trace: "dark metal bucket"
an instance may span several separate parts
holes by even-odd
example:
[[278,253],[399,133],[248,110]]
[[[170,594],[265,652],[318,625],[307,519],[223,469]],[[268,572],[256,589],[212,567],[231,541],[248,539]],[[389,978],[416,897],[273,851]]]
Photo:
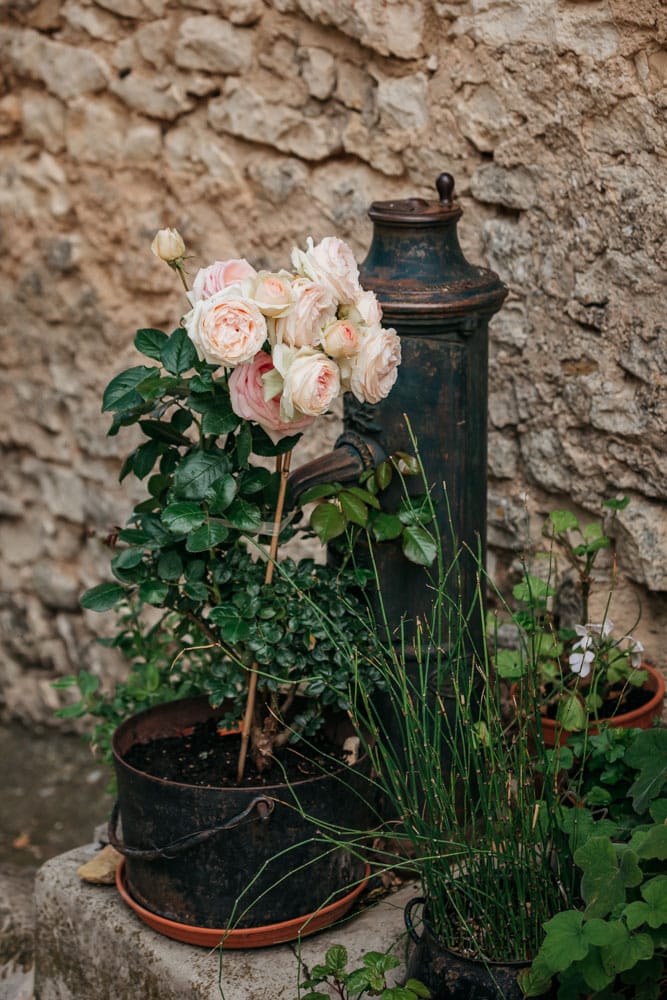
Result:
[[413,897],[405,907],[404,916],[407,929],[416,946],[412,952],[408,965],[408,977],[419,979],[431,990],[431,1000],[523,1000],[523,995],[516,978],[519,971],[528,966],[530,962],[513,962],[501,963],[466,958],[448,949],[441,943],[428,923],[428,912],[421,920],[421,934],[417,933],[413,919],[414,909],[425,904],[424,897]]
[[[314,912],[363,878],[365,864],[350,849],[330,845],[321,833],[329,824],[361,831],[370,825],[370,809],[363,797],[366,788],[361,766],[341,766],[336,772],[285,785],[256,788],[201,787],[157,778],[128,766],[124,758],[132,745],[179,734],[189,726],[225,715],[224,708],[212,709],[205,698],[179,700],[154,707],[127,719],[114,733],[112,746],[119,798],[110,822],[110,840],[126,857],[126,884],[131,895],[140,905],[170,920],[205,928],[252,927],[283,922]],[[122,823],[122,840],[116,831],[118,817]],[[340,743],[351,732],[339,731]]]

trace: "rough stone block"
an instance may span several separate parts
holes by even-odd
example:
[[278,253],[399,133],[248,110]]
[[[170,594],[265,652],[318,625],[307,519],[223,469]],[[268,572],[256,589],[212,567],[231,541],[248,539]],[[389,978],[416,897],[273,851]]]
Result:
[[77,849],[45,863],[36,879],[37,945],[34,1000],[116,1000],[120,997],[141,997],[145,1000],[220,1000],[219,982],[226,1000],[294,1000],[297,990],[298,971],[297,952],[309,968],[323,959],[326,949],[333,944],[344,944],[354,964],[362,953],[370,949],[383,951],[395,945],[398,958],[403,956],[405,936],[402,914],[405,903],[418,892],[418,886],[411,883],[353,919],[297,943],[246,951],[226,950],[222,952],[177,943],[150,930],[127,908],[113,886],[92,886],[80,881],[75,871],[95,854],[95,844]]
[[253,41],[252,34],[240,28],[236,28],[226,21],[214,16],[204,15],[183,20],[175,50],[175,62],[180,68],[227,74],[240,74],[250,67],[253,57]]

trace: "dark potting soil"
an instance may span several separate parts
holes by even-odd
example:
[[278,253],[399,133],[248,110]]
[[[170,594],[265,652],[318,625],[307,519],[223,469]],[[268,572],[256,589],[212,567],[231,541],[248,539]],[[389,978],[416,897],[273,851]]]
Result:
[[[214,719],[192,726],[177,736],[152,739],[149,743],[135,743],[124,756],[126,763],[137,770],[160,779],[205,787],[237,787],[237,768],[241,739],[240,734],[220,733]],[[293,746],[280,747],[272,767],[259,775],[248,756],[243,787],[265,787],[270,785],[302,781],[331,771],[345,761],[340,747],[330,743],[321,733]]]

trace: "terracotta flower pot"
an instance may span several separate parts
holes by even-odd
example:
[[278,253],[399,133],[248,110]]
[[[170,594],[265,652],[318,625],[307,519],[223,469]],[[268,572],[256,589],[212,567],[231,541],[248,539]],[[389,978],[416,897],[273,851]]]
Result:
[[[665,679],[660,671],[647,663],[643,663],[642,667],[649,675],[642,689],[650,695],[645,704],[631,711],[616,714],[603,720],[606,725],[616,728],[636,728],[647,729],[651,727],[653,720],[659,717],[662,711],[665,689]],[[558,721],[549,717],[542,713],[541,718],[541,725],[545,745],[552,748],[565,743],[571,731],[565,730]],[[594,722],[587,727],[589,734],[594,734],[598,733],[598,727]]]

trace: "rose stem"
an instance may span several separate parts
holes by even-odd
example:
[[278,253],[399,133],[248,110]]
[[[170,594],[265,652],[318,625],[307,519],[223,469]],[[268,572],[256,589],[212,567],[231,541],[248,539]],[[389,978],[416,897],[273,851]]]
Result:
[[[266,568],[265,581],[266,586],[272,582],[275,563],[277,558],[280,528],[285,500],[292,452],[290,450],[283,456],[277,456],[276,463],[276,470],[280,476],[279,491],[276,504],[269,556]],[[241,745],[238,762],[237,779],[239,785],[242,781],[244,772],[251,727],[255,708],[258,674],[255,663],[250,671],[247,700],[243,723]]]

